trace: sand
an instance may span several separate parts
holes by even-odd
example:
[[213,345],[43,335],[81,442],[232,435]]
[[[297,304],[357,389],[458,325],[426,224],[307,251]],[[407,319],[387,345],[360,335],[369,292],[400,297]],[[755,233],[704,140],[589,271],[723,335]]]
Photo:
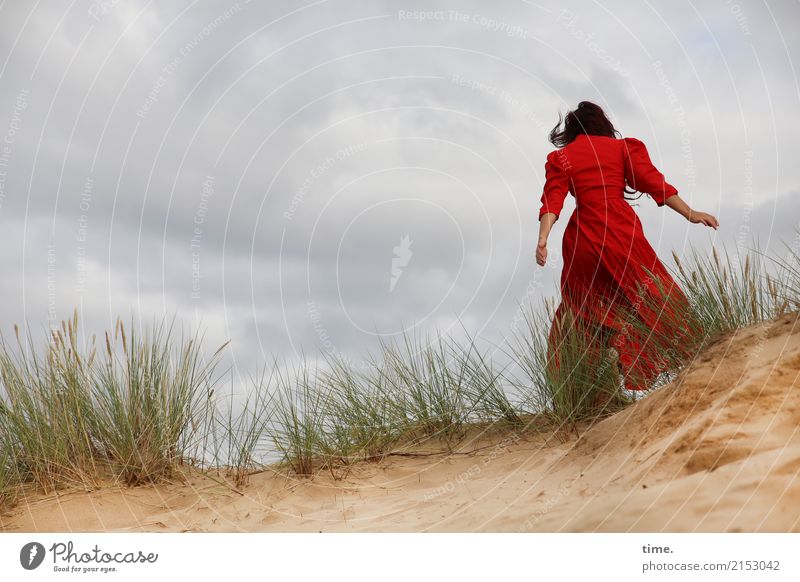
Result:
[[347,475],[318,474],[308,479],[267,471],[255,475],[239,492],[198,474],[184,482],[128,489],[107,489],[28,497],[0,519],[0,530],[7,532],[163,531],[168,532],[422,531],[491,532],[800,532],[800,319],[796,313],[728,334],[706,350],[671,383],[655,391],[633,405],[561,443],[551,435],[475,430],[452,455],[396,456],[354,466]]

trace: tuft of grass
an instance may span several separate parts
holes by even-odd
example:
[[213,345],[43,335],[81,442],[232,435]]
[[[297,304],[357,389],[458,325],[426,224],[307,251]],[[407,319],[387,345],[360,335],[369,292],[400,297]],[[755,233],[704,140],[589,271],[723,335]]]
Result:
[[105,357],[94,373],[94,433],[122,481],[129,485],[151,482],[170,476],[174,468],[183,463],[197,435],[197,427],[202,426],[204,398],[214,385],[213,373],[217,357],[225,346],[220,347],[207,363],[202,361],[199,338],[195,336],[187,341],[173,342],[173,325],[166,329],[162,322],[140,337],[132,324],[129,340],[122,321],[118,319],[113,340],[106,334]]
[[[260,379],[251,381],[251,389],[247,394],[239,412],[234,414],[233,397],[224,410],[220,405],[215,405],[211,413],[213,425],[206,432],[212,436],[215,444],[214,457],[216,467],[225,467],[228,475],[233,481],[236,487],[241,487],[246,483],[250,473],[259,469],[262,465],[256,459],[256,450],[261,443],[267,431],[267,424],[272,414],[273,399],[274,393],[270,391],[272,384],[272,374],[268,377],[263,369]],[[224,450],[224,454],[220,454],[220,449]],[[219,444],[220,439],[223,444]]]
[[271,422],[266,430],[278,451],[283,455],[283,460],[299,475],[310,475],[314,472],[315,464],[323,451],[326,404],[329,400],[318,380],[316,370],[312,373],[308,362],[304,359],[294,370],[286,370],[276,367],[276,379],[277,385]]
[[325,436],[322,443],[324,457],[346,466],[358,459],[371,459],[382,455],[401,439],[405,428],[404,415],[398,414],[399,407],[391,387],[383,382],[384,376],[372,362],[366,370],[357,370],[353,364],[341,356],[327,355],[326,360],[328,370],[322,374],[321,382],[326,388],[325,393],[330,397],[326,403]]
[[52,491],[60,484],[84,485],[97,483],[105,463],[97,441],[90,430],[94,423],[90,367],[96,354],[93,348],[88,357],[82,356],[77,344],[77,309],[72,319],[62,322],[61,328],[53,331],[43,357],[39,356],[29,333],[24,341],[20,337],[19,328],[15,326],[16,349],[8,345],[4,338],[0,338],[0,377],[3,389],[0,405],[0,432],[5,443],[5,464],[13,468],[8,473],[16,474],[21,481],[32,481],[46,492]]
[[519,304],[517,308],[521,318],[520,325],[513,327],[511,335],[507,338],[505,351],[515,363],[519,373],[511,377],[510,382],[522,396],[518,408],[528,414],[536,414],[548,411],[552,398],[547,395],[553,393],[553,389],[548,383],[548,377],[546,371],[548,364],[548,336],[552,315],[555,311],[554,300],[545,298],[540,307],[535,306],[531,300],[524,304]]
[[701,255],[694,248],[689,258],[683,261],[673,251],[673,258],[677,267],[676,278],[690,300],[697,323],[705,336],[712,337],[724,332],[761,322],[784,313],[790,304],[780,295],[776,279],[769,274],[759,252],[748,252],[742,260],[733,261],[723,244],[724,260],[713,246],[711,256]]
[[[0,508],[13,502],[16,496],[15,486],[19,480],[14,470],[14,459],[11,444],[9,440],[9,435],[0,432]],[[5,413],[0,403],[0,414]]]
[[219,350],[208,363],[201,363],[197,337],[186,343],[174,341],[170,333],[163,335],[158,327],[152,337],[139,338],[133,331],[128,339],[123,324],[118,320],[115,337],[122,344],[121,357],[106,333],[106,350],[98,355],[94,336],[87,350],[78,346],[78,319],[76,310],[74,316],[52,332],[43,358],[39,356],[29,333],[23,342],[16,326],[17,346],[12,348],[3,338],[0,342],[0,397],[0,426],[3,472],[14,476],[18,483],[31,482],[47,493],[62,485],[92,486],[111,477],[130,485],[154,481],[166,476],[185,459],[199,419],[199,405],[203,390],[207,390]]
[[519,428],[524,423],[509,398],[507,391],[506,370],[497,370],[488,352],[479,350],[476,339],[464,330],[466,334],[466,346],[453,341],[448,342],[451,358],[460,373],[462,382],[464,386],[463,397],[468,405],[468,421],[487,422],[502,421],[512,427]]
[[773,275],[767,274],[765,278],[767,290],[775,305],[779,305],[778,314],[787,311],[800,311],[800,227],[796,227],[794,241],[792,245],[782,241],[787,251],[784,256],[774,257],[766,256],[757,249],[753,251],[770,262],[776,268],[777,273]]
[[467,375],[468,370],[463,359],[453,358],[452,340],[438,335],[432,340],[429,335],[423,338],[410,333],[404,333],[401,340],[381,338],[380,343],[381,364],[377,370],[381,382],[396,396],[392,401],[397,408],[397,416],[403,419],[408,431],[422,438],[440,437],[449,442],[460,437],[462,426],[469,418]]

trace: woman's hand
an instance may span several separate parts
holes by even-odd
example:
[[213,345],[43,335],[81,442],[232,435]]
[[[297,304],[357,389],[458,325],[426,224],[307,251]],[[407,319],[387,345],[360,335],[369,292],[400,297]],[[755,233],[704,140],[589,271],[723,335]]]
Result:
[[719,225],[718,219],[712,215],[708,213],[690,210],[689,214],[688,219],[691,223],[701,223],[713,228],[716,230]]
[[544,266],[546,262],[547,256],[547,250],[546,246],[547,240],[546,238],[540,238],[537,245],[536,254],[536,261],[540,266]]

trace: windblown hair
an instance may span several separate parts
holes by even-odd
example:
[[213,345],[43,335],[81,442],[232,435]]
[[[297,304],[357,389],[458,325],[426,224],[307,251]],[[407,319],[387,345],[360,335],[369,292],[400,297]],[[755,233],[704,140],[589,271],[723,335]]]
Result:
[[[573,141],[579,134],[596,135],[616,138],[621,137],[620,132],[613,125],[599,105],[589,101],[580,101],[576,109],[567,113],[564,119],[559,111],[559,121],[551,131],[549,135],[549,141],[558,148],[564,147]],[[637,190],[629,190],[626,186],[624,193],[632,194]],[[625,199],[632,200],[639,199],[641,193],[637,197]]]

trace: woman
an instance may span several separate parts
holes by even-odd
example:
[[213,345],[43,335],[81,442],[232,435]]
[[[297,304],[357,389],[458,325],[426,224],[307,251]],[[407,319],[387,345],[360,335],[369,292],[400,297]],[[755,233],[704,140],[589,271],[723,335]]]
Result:
[[646,326],[663,334],[666,319],[648,309],[636,309],[642,302],[640,291],[658,293],[660,288],[644,268],[659,278],[668,295],[689,303],[644,236],[641,223],[625,194],[637,191],[649,194],[659,207],[668,206],[691,222],[717,228],[719,224],[715,216],[692,210],[652,163],[644,144],[636,138],[617,138],[618,132],[598,105],[583,100],[575,110],[568,113],[563,123],[561,118],[550,134],[550,141],[558,148],[547,155],[545,166],[545,183],[539,212],[540,230],[536,256],[537,263],[544,267],[547,256],[547,239],[554,222],[558,219],[568,191],[576,198],[576,209],[569,219],[562,242],[564,264],[560,282],[562,301],[555,313],[549,336],[551,354],[548,359],[557,364],[560,323],[566,308],[611,338],[629,390],[647,390],[664,367],[645,338],[623,322],[622,308],[631,308]]

